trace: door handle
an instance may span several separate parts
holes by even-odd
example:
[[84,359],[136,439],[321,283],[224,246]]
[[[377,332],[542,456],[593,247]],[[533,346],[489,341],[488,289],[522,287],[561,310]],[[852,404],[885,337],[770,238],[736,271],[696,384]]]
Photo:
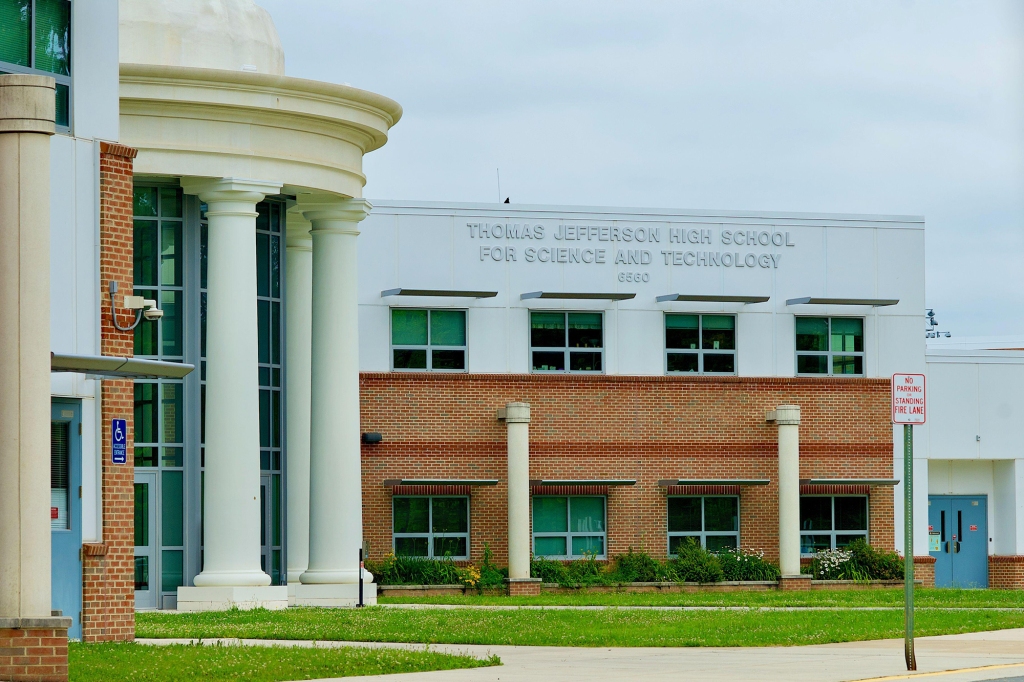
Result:
[[954,553],[959,553],[961,548],[961,544],[959,541],[955,541],[954,544]]
[[947,541],[944,544],[944,550],[945,554],[950,552],[950,543],[951,542]]

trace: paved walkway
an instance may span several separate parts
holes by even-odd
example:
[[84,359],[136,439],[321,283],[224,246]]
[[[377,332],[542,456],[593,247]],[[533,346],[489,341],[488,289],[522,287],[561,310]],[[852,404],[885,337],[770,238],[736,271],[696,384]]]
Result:
[[[905,670],[902,639],[794,647],[702,648],[587,648],[456,645],[431,645],[431,650],[484,656],[495,653],[503,660],[503,666],[466,670],[360,677],[359,682],[517,682],[541,680],[545,682],[622,682],[627,680],[743,682],[843,682],[857,680],[890,680],[919,679],[940,682],[970,682],[982,680],[1024,681],[1024,629],[998,631],[917,639],[918,673],[908,675]],[[422,649],[422,644],[245,640],[202,640],[206,643],[222,643],[289,646],[359,646]],[[185,643],[193,640],[138,640],[150,644]]]

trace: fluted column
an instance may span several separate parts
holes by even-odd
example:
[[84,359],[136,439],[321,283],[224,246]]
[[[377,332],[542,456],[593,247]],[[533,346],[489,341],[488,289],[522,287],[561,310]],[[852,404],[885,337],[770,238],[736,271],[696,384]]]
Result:
[[286,244],[286,322],[287,464],[287,566],[289,584],[297,583],[308,564],[309,536],[311,356],[312,279],[312,239],[309,233],[311,226],[298,210],[290,210],[288,214]]
[[50,348],[50,137],[54,132],[54,80],[49,77],[22,75],[0,75],[0,618],[50,618],[51,612],[50,450]]
[[[261,568],[260,512],[260,454],[256,248],[256,203],[279,191],[281,184],[224,177],[220,179],[182,179],[184,193],[198,195],[207,205],[208,230],[207,355],[206,387],[204,552],[203,571],[193,579],[195,588],[269,587],[271,579]],[[227,595],[224,599],[196,599],[190,588],[179,589],[179,608],[194,608],[188,602],[199,601],[209,608],[226,608],[243,594],[236,592],[209,593]]]
[[[371,205],[365,199],[347,199],[299,195],[299,207],[312,225],[312,285],[309,540],[309,560],[307,569],[300,578],[303,586],[354,585],[359,579],[358,551],[362,545],[357,272],[357,240],[360,222],[370,213]],[[318,594],[325,599],[338,597],[342,591],[296,591],[296,596]],[[323,605],[342,605],[338,602],[300,601],[296,603],[319,603]]]

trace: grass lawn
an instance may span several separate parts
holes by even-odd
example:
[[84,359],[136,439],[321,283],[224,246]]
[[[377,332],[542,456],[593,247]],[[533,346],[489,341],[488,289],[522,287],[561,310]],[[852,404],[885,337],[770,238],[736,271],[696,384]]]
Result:
[[331,649],[318,648],[234,646],[188,646],[184,645],[150,646],[138,644],[91,644],[71,643],[69,647],[70,682],[160,682],[185,679],[201,679],[205,682],[218,682],[222,680],[244,680],[262,682],[469,668],[501,664],[496,656],[488,660],[432,652],[348,647]]
[[[378,598],[380,603],[472,604],[487,605],[595,605],[618,606],[750,606],[880,607],[903,607],[904,596],[903,589],[835,590],[820,590],[789,592],[772,591],[756,592],[637,593],[584,591],[565,594],[545,594],[535,597],[482,596],[478,595],[428,596],[404,595]],[[914,591],[916,607],[988,608],[995,607],[1024,609],[1024,590],[967,590],[918,588]]]
[[[238,611],[196,614],[138,613],[136,625],[138,637],[243,638],[331,640],[561,646],[747,646],[798,645],[902,637],[903,617],[902,611],[752,611],[572,610],[512,610],[390,609],[382,606],[362,609],[332,609],[294,608],[281,611]],[[1024,627],[1024,610],[924,610],[916,614],[916,634],[922,636]]]

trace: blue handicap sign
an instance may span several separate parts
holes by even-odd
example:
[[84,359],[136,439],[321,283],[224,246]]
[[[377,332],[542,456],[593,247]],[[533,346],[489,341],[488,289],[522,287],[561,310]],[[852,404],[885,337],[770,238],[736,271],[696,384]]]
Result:
[[127,463],[127,431],[126,420],[122,419],[113,419],[111,427],[112,449],[112,463],[122,465]]

